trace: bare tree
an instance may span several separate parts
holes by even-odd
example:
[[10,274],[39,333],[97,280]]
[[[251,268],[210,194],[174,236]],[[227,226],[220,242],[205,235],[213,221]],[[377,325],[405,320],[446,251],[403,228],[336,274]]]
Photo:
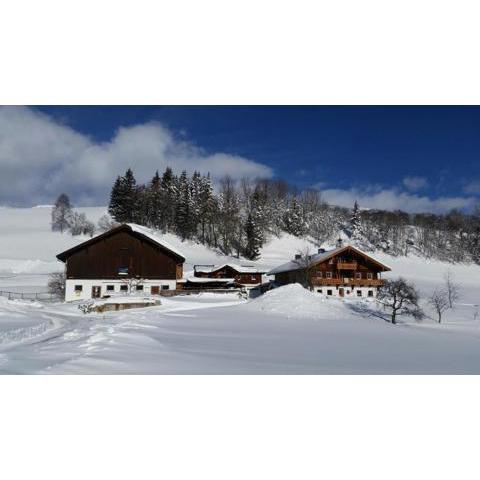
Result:
[[300,274],[300,280],[303,286],[312,289],[313,285],[313,273],[316,264],[313,260],[313,255],[309,253],[309,249],[310,248],[306,247],[298,251],[293,262],[298,265],[298,270]]
[[390,311],[391,321],[392,325],[397,323],[397,317],[401,315],[412,315],[415,319],[420,320],[425,316],[419,305],[419,295],[413,284],[409,283],[404,278],[398,278],[400,279],[387,281],[381,288],[377,296],[377,300],[385,309]]
[[131,278],[126,278],[122,279],[122,283],[127,286],[127,294],[131,294],[135,287],[135,291],[137,290],[138,286],[143,285],[144,281],[144,279],[143,278],[135,277],[129,277]]
[[72,215],[72,208],[69,197],[63,192],[56,201],[51,214],[51,227],[53,231],[59,231],[63,234],[64,231],[69,228]]
[[432,306],[436,313],[438,318],[438,323],[441,323],[443,313],[449,308],[449,301],[447,293],[445,290],[436,288],[428,299],[428,303]]
[[95,225],[90,221],[89,221],[84,213],[73,212],[71,216],[70,225],[70,232],[72,236],[83,235],[88,235],[92,237],[95,231]]
[[444,275],[445,287],[447,295],[448,300],[449,308],[453,308],[454,304],[460,299],[460,286],[455,280],[454,276],[449,269]]
[[50,274],[48,282],[48,291],[53,295],[60,298],[65,299],[65,285],[66,277],[64,272],[54,273]]

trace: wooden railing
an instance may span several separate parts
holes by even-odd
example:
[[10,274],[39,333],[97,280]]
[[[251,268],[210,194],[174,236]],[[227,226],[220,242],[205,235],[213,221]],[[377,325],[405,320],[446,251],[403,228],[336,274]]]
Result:
[[384,285],[385,280],[379,279],[360,279],[338,278],[318,278],[314,277],[316,278],[312,278],[312,285],[339,285],[362,286],[380,286]]

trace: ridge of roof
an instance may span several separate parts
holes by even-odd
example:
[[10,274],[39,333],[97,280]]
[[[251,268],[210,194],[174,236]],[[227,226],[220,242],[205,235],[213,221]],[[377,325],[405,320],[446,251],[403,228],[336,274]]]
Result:
[[131,223],[125,223],[93,237],[70,248],[56,255],[57,259],[63,262],[65,262],[68,257],[75,252],[115,233],[115,232],[127,229],[140,235],[146,238],[151,242],[169,251],[178,257],[182,258],[185,262],[185,256],[177,249],[167,242],[162,239],[152,229]]

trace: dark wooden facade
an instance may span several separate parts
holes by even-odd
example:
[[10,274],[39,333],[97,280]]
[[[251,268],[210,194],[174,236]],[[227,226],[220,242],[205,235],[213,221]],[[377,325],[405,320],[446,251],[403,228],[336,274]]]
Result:
[[235,283],[244,285],[253,284],[260,284],[262,281],[262,272],[248,273],[240,272],[235,269],[229,265],[225,265],[218,269],[208,272],[195,271],[194,276],[202,278],[227,278],[234,279]]
[[147,237],[133,230],[127,225],[123,225],[103,234],[58,255],[58,259],[66,263],[66,273],[67,279],[111,279],[136,278],[174,280],[182,278],[184,258],[168,249],[158,244]]
[[320,286],[324,285],[341,286],[367,286],[376,287],[380,286],[385,282],[380,278],[382,272],[391,270],[384,265],[368,256],[351,246],[347,246],[338,252],[330,256],[327,255],[306,269],[285,271],[275,274],[275,281],[281,285],[291,283],[305,283],[305,281],[311,286]]

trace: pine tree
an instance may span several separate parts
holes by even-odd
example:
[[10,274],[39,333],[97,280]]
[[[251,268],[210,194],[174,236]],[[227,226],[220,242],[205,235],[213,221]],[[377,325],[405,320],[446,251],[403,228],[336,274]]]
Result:
[[178,235],[184,240],[191,237],[192,229],[192,213],[191,186],[186,171],[184,170],[179,177],[178,186],[178,199],[176,203],[175,224]]
[[221,190],[218,200],[218,213],[217,220],[219,235],[221,239],[221,248],[224,254],[231,254],[236,245],[237,252],[239,249],[239,232],[240,220],[239,216],[240,208],[238,195],[233,180],[227,176],[221,180],[220,185]]
[[72,217],[72,207],[68,195],[62,193],[57,199],[54,206],[52,210],[51,219],[51,227],[53,231],[59,231],[62,233],[69,228]]
[[131,169],[129,167],[124,176],[118,176],[112,188],[108,212],[116,221],[121,223],[132,222],[138,217],[138,213],[136,213],[138,196],[136,181]]
[[257,259],[260,255],[260,250],[264,242],[264,232],[267,222],[265,213],[266,209],[266,195],[264,190],[257,185],[251,197],[249,204],[249,210],[245,224],[245,249],[244,253],[247,258],[251,260]]
[[201,243],[212,243],[212,235],[210,234],[207,241],[207,229],[211,234],[215,216],[215,201],[213,193],[213,187],[209,175],[205,176],[202,176],[200,183],[199,204],[200,234]]
[[350,227],[351,237],[353,238],[357,238],[360,234],[361,223],[359,205],[357,201],[355,201],[350,220]]
[[255,260],[259,258],[260,254],[260,250],[263,244],[263,237],[260,228],[256,223],[252,214],[253,213],[249,213],[247,219],[245,227],[246,241],[245,253],[245,257],[251,260]]
[[196,235],[198,232],[198,227],[201,222],[201,205],[202,183],[202,178],[199,172],[195,171],[192,176],[190,184],[190,195],[191,193],[190,201],[191,231],[192,235]]
[[306,221],[304,213],[302,208],[295,196],[290,203],[289,207],[287,208],[283,217],[284,228],[286,232],[296,236],[301,236],[305,234],[307,229]]
[[148,210],[147,215],[148,221],[148,225],[155,228],[162,229],[162,230],[166,228],[165,203],[165,197],[161,182],[161,179],[157,170],[149,185],[148,192]]
[[176,205],[178,198],[178,180],[169,166],[162,175],[161,186],[164,198],[163,213],[163,222],[162,229],[167,230],[174,229],[175,225],[175,219]]

